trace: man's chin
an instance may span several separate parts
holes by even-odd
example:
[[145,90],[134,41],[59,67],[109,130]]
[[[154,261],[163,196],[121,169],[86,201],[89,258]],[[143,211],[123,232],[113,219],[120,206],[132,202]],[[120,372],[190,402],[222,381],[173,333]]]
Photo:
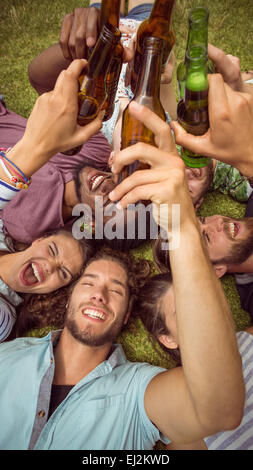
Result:
[[84,331],[77,325],[75,321],[70,319],[66,319],[65,326],[68,331],[75,340],[82,344],[86,346],[93,347],[101,347],[113,343],[118,335],[118,331],[116,337],[113,331],[107,331],[100,334],[95,334],[88,326]]

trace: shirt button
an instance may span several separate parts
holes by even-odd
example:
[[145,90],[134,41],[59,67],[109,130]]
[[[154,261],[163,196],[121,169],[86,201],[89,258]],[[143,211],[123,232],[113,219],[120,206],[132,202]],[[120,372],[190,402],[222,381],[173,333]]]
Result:
[[41,419],[42,418],[45,416],[45,411],[44,410],[40,410],[38,413],[38,415]]
[[54,361],[52,357],[50,358],[50,362],[52,365]]

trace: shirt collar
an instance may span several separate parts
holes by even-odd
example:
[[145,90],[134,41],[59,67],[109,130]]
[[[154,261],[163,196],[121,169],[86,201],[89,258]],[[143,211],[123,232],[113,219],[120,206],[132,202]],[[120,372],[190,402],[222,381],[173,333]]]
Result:
[[[111,369],[114,369],[116,366],[124,364],[127,360],[123,349],[121,345],[122,344],[113,344],[111,348],[110,354],[106,360],[104,361],[107,362]],[[51,332],[51,339],[52,347],[54,348],[57,344],[59,340],[62,330],[55,330]]]

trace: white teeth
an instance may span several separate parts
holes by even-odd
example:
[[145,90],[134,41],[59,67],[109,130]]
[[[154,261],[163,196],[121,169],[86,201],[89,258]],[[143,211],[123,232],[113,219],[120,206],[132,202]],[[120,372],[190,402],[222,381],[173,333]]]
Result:
[[232,238],[235,238],[235,227],[234,223],[231,222],[229,223],[230,231]]
[[105,315],[103,313],[96,310],[90,309],[86,309],[83,311],[83,315],[84,314],[92,318],[98,318],[102,320],[106,319],[105,318]]
[[99,184],[104,177],[103,175],[98,175],[100,176],[95,177],[94,181],[92,182],[92,186],[91,188],[93,192]]
[[33,271],[35,276],[39,283],[40,281],[41,283],[41,279],[39,273],[35,264],[33,262],[32,265]]

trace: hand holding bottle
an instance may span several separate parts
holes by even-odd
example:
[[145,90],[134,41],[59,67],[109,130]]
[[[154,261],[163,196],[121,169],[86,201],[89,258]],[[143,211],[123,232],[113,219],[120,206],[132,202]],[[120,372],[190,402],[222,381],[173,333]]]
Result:
[[142,142],[131,146],[114,155],[111,169],[113,173],[119,174],[124,166],[131,165],[134,161],[138,160],[144,165],[149,165],[151,169],[140,170],[135,172],[130,176],[125,179],[110,193],[109,197],[113,202],[119,201],[121,207],[125,208],[129,204],[134,204],[141,200],[152,201],[153,205],[153,215],[158,224],[163,227],[166,231],[171,229],[172,217],[172,204],[180,204],[181,216],[181,226],[190,219],[195,221],[195,215],[193,205],[190,197],[185,174],[185,167],[183,162],[179,156],[172,137],[169,126],[153,112],[144,106],[140,105],[133,101],[129,106],[129,111],[134,118],[137,119],[154,133],[157,147]]
[[182,128],[178,122],[172,121],[171,126],[175,133],[176,143],[183,146],[196,153],[222,161],[235,167],[244,175],[250,178],[253,176],[253,96],[247,93],[236,92],[229,86],[224,81],[220,74],[208,75],[209,85],[208,105],[210,128],[203,136],[194,136],[188,133]]
[[[59,42],[64,58],[68,60],[73,60],[79,58],[88,58],[88,49],[94,47],[98,38],[101,27],[100,22],[100,18],[101,14],[100,10],[94,7],[89,7],[85,8],[76,8],[73,13],[67,14],[62,21]],[[124,47],[123,62],[127,62],[133,58],[133,52],[128,47]]]
[[87,58],[87,48],[92,47],[95,45],[99,32],[100,11],[95,7],[90,8],[76,8],[73,13],[67,14],[64,18],[62,22],[59,41],[65,59],[70,60],[78,58]]
[[240,65],[240,59],[237,57],[230,54],[227,54],[222,50],[216,47],[211,44],[208,44],[208,57],[214,62],[215,68],[216,73],[220,73],[222,75],[223,79],[230,87],[236,91],[244,91],[244,83],[242,79]]
[[12,148],[8,154],[10,159],[29,177],[49,160],[53,155],[66,149],[72,148],[85,142],[94,134],[98,132],[102,125],[101,117],[97,117],[94,121],[84,127],[79,126],[77,122],[78,104],[77,96],[78,90],[78,78],[82,70],[87,62],[83,59],[73,61],[67,70],[62,71],[57,80],[54,88],[51,92],[45,93],[38,98],[28,120],[24,135],[20,141]]

